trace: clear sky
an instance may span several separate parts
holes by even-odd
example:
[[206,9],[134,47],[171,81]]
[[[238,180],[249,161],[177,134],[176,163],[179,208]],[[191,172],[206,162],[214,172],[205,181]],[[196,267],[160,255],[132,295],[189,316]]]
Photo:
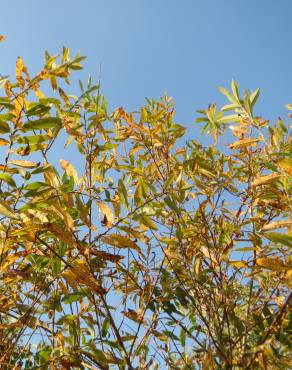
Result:
[[229,86],[231,79],[236,79],[242,88],[252,89],[259,87],[263,90],[257,113],[261,113],[268,118],[275,118],[280,114],[285,118],[284,104],[292,102],[291,77],[291,62],[292,56],[291,39],[292,33],[291,24],[292,4],[291,0],[131,0],[52,0],[46,1],[36,0],[17,0],[1,2],[1,34],[7,35],[7,40],[1,44],[0,73],[5,74],[14,74],[14,63],[18,55],[22,56],[31,71],[37,72],[41,67],[45,48],[53,55],[62,49],[63,44],[70,47],[73,52],[80,50],[82,54],[88,56],[84,71],[80,76],[85,80],[89,73],[97,80],[101,63],[102,92],[107,96],[110,107],[124,106],[128,110],[137,108],[143,103],[145,97],[157,98],[166,92],[176,100],[177,121],[189,126],[188,137],[194,137],[198,128],[192,125],[196,114],[195,109],[204,108],[213,101],[223,102],[217,89],[220,85]]

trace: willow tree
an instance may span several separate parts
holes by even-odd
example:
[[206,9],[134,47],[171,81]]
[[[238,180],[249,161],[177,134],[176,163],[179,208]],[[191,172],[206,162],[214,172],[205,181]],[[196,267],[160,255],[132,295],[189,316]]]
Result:
[[[289,249],[292,245],[291,224],[291,139],[288,126],[281,119],[274,125],[252,113],[260,90],[239,95],[237,83],[232,82],[231,91],[220,89],[229,102],[218,111],[215,104],[202,111],[197,121],[204,123],[203,131],[214,138],[214,144],[205,147],[193,138],[198,137],[195,127],[189,130],[188,141],[183,138],[185,128],[175,123],[173,101],[166,96],[157,101],[149,100],[137,111],[130,113],[121,108],[108,112],[106,100],[101,94],[98,86],[80,84],[81,94],[76,97],[67,93],[72,71],[80,69],[81,55],[70,58],[68,49],[64,48],[60,58],[46,53],[44,68],[35,76],[31,77],[22,59],[17,58],[15,78],[4,77],[1,81],[0,114],[0,144],[3,148],[0,169],[0,234],[1,238],[0,265],[0,369],[287,369],[291,364],[291,315],[288,310],[291,305],[291,260]],[[221,136],[225,134],[231,143],[226,148],[221,145]]]

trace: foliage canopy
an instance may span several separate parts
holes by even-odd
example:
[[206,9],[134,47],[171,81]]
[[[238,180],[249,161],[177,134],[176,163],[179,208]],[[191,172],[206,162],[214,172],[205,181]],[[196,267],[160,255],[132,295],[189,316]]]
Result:
[[[253,114],[259,90],[241,95],[234,80],[230,91],[220,88],[229,102],[219,110],[214,103],[201,112],[197,122],[204,122],[203,131],[214,136],[214,144],[205,147],[195,140],[183,141],[185,128],[174,122],[174,102],[166,96],[157,101],[149,100],[136,112],[128,113],[122,107],[108,113],[106,100],[90,80],[85,88],[80,81],[80,97],[68,95],[64,82],[68,84],[72,71],[81,69],[82,56],[70,57],[68,48],[64,48],[60,58],[46,53],[44,68],[32,78],[22,59],[17,58],[15,78],[2,77],[0,104],[0,144],[3,148],[0,169],[0,239],[0,362],[3,369],[260,369],[288,369],[291,365],[291,292],[292,266],[289,251],[292,245],[291,221],[291,139],[288,126],[280,118],[275,125]],[[74,145],[80,159],[73,164],[60,146],[65,139],[65,148]],[[219,145],[221,135],[227,135],[232,142],[226,149]],[[58,164],[49,158],[52,152],[63,155]],[[50,82],[49,97],[43,94],[45,83]]]

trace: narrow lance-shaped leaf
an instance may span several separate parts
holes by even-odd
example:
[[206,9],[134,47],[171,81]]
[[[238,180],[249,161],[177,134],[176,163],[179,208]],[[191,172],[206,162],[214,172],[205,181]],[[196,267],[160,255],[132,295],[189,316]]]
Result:
[[115,247],[120,248],[127,248],[135,250],[141,253],[141,249],[139,247],[135,242],[128,238],[128,237],[116,234],[111,234],[108,236],[103,236],[101,240],[106,243]]
[[0,214],[1,214],[9,218],[14,219],[18,219],[18,217],[16,215],[11,209],[4,201],[0,200]]

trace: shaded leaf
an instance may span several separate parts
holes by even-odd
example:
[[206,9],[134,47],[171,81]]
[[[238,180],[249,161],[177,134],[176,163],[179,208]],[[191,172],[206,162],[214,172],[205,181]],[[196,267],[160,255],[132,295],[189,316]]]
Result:
[[141,250],[135,242],[134,242],[126,236],[124,236],[116,234],[110,234],[112,235],[102,237],[102,241],[108,244],[118,248],[128,248],[133,249],[141,253]]

